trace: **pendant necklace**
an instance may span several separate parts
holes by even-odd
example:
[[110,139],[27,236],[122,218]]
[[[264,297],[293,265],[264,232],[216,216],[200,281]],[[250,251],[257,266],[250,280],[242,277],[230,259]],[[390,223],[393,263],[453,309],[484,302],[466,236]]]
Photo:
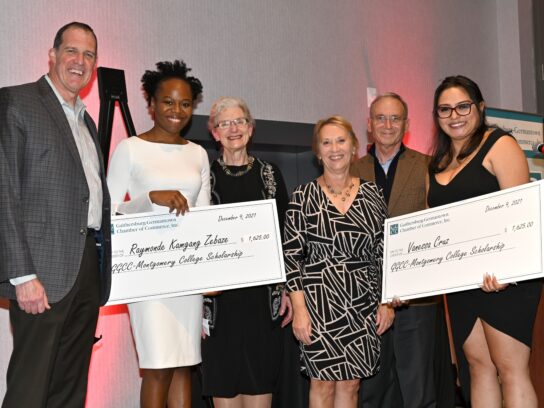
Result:
[[323,179],[328,190],[330,194],[332,194],[334,198],[336,198],[340,197],[341,201],[345,202],[347,198],[351,196],[351,190],[354,186],[353,182],[350,183],[349,186],[342,189],[338,191],[333,188],[327,181],[324,175],[323,174]]

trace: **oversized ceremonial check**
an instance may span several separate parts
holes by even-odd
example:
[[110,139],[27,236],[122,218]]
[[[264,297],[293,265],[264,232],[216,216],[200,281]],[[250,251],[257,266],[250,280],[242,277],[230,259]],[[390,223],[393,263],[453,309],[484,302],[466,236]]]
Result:
[[245,287],[285,281],[282,247],[275,200],[264,200],[234,204],[192,208],[186,215],[146,213],[117,216],[112,218],[112,287],[108,305]]
[[482,283],[484,273],[494,274],[501,283],[515,282],[544,276],[543,255],[544,251],[543,224],[544,181],[538,181],[474,198],[386,220],[385,225],[382,301],[387,302],[398,296],[401,300],[478,288]]

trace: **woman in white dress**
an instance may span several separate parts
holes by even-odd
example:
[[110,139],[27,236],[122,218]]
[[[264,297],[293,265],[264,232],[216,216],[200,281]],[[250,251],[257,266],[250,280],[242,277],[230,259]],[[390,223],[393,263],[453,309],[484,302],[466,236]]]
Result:
[[[190,70],[183,61],[156,63],[157,71],[146,71],[142,78],[143,87],[154,122],[153,128],[137,137],[131,137],[120,142],[112,156],[109,168],[108,183],[115,211],[119,213],[130,213],[150,211],[161,212],[172,212],[183,215],[192,206],[210,205],[209,164],[206,151],[201,147],[183,138],[180,133],[191,119],[194,102],[203,90],[199,79],[187,75]],[[200,341],[202,322],[202,295],[193,295],[181,297],[141,302],[128,305],[133,333],[140,365],[143,375],[140,398],[142,407],[191,407],[191,384],[190,367],[201,362]],[[127,192],[130,198],[125,201]]]

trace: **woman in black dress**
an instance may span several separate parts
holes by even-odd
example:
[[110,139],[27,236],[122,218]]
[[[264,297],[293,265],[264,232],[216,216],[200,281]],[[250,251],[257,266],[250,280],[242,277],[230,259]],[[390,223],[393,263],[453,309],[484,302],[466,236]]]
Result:
[[394,311],[385,305],[380,307],[382,255],[383,249],[383,225],[387,210],[381,190],[374,184],[349,175],[350,165],[357,151],[357,141],[350,122],[339,116],[332,116],[317,123],[314,130],[313,149],[318,159],[323,165],[323,174],[308,184],[297,187],[292,196],[286,216],[284,248],[288,289],[294,308],[293,333],[300,342],[302,371],[310,377],[310,407],[357,407],[359,380],[377,373],[379,367],[380,343],[379,336],[392,325]]
[[[282,354],[282,328],[290,322],[292,313],[289,298],[284,294],[283,285],[266,285],[225,291],[215,297],[205,298],[205,317],[210,321],[211,335],[202,342],[203,395],[212,396],[215,408],[270,408],[279,373]],[[214,205],[266,199],[276,199],[279,220],[282,227],[288,199],[285,185],[279,169],[274,165],[248,154],[247,146],[256,124],[245,102],[238,98],[222,97],[213,103],[209,119],[208,126],[215,140],[221,144],[222,150],[220,157],[211,164],[211,194]]]
[[[464,394],[471,397],[472,406],[489,408],[506,406],[511,407],[537,407],[537,399],[529,374],[529,361],[532,331],[541,288],[541,281],[520,282],[516,285],[500,284],[494,276],[485,274],[481,288],[448,295],[447,298]],[[483,97],[476,83],[463,76],[445,78],[434,93],[434,117],[437,133],[436,143],[429,174],[428,203],[430,207],[446,204],[526,183],[529,179],[527,160],[514,138],[501,129],[489,127],[486,123]]]

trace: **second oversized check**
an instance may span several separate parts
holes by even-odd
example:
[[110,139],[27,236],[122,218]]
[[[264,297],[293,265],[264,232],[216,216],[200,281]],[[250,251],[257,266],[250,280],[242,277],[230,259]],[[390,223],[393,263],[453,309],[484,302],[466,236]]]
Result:
[[476,288],[482,284],[484,273],[494,274],[500,282],[512,282],[536,278],[544,276],[543,256],[544,250],[542,217],[543,219],[544,181],[539,181],[454,203],[386,220],[385,227],[382,301],[391,301],[394,297],[409,299]]
[[228,289],[286,281],[275,200],[263,200],[235,204],[193,208],[183,216],[151,213],[117,216],[112,218],[112,288],[108,305]]

